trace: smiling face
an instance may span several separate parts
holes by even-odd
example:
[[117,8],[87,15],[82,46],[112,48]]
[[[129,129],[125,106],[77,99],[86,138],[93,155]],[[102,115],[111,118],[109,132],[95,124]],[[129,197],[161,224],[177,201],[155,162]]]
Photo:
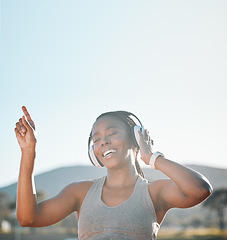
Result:
[[129,136],[127,127],[125,123],[116,117],[107,115],[98,119],[93,126],[92,133],[92,140],[94,144],[94,152],[97,158],[108,168],[113,168],[131,162],[131,147],[129,143]]

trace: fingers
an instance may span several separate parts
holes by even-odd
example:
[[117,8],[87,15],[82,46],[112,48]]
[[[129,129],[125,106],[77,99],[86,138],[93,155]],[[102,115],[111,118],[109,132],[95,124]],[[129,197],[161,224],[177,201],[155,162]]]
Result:
[[19,120],[19,123],[21,127],[22,132],[25,133],[27,130],[23,123],[21,117]]
[[16,127],[15,130],[16,136],[23,137],[24,137],[27,131],[28,130],[32,130],[31,127],[27,121],[26,120],[24,115],[23,117],[19,119],[20,120],[16,123]]
[[24,127],[27,127],[25,128],[32,131],[32,126],[30,126],[30,125],[26,120],[24,115],[22,118],[22,123]]
[[145,141],[152,143],[150,144],[153,145],[153,141],[150,136],[149,132],[146,128],[145,131],[145,135],[144,133],[145,137]]
[[149,141],[149,139],[150,137],[147,129],[145,129],[144,134],[144,139],[145,141]]
[[35,130],[35,126],[34,122],[31,117],[27,110],[28,109],[24,106],[22,106],[22,110],[24,114],[25,115],[27,120],[31,127]]
[[14,129],[16,136],[16,137],[21,138],[19,137],[23,137],[22,136],[18,130],[17,128]]
[[27,130],[25,126],[23,125],[22,120],[20,117],[19,122],[16,123],[16,125],[15,132],[17,136],[25,136],[25,134]]
[[150,132],[146,129],[145,128],[144,133],[143,135],[141,131],[138,131],[139,134],[141,139],[143,139],[145,142],[150,143],[152,144],[150,145],[153,145],[153,141],[150,136],[149,133]]
[[22,110],[28,121],[31,120],[32,120],[30,114],[28,112],[26,107],[24,106],[22,106]]

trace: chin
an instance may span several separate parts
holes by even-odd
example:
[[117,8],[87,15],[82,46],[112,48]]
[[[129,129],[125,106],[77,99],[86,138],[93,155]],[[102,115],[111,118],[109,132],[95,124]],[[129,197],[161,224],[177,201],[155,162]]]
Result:
[[[107,160],[104,164],[104,165],[107,169],[111,169],[115,170],[123,168],[126,164],[126,162],[123,162],[121,158],[121,160],[117,159],[113,159],[112,161],[112,159],[108,162]],[[131,164],[131,161],[130,162]]]

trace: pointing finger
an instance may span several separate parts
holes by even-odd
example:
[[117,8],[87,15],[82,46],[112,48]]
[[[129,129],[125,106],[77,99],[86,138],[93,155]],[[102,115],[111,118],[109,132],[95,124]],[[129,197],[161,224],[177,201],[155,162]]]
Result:
[[28,121],[32,121],[30,114],[28,112],[26,107],[24,106],[22,106],[22,110]]
[[28,112],[26,107],[24,106],[22,106],[22,108],[23,112],[26,117],[27,120],[31,127],[35,130],[35,125],[29,113]]
[[31,131],[31,127],[27,121],[26,120],[24,115],[22,118],[22,122],[25,127],[29,130],[30,129]]

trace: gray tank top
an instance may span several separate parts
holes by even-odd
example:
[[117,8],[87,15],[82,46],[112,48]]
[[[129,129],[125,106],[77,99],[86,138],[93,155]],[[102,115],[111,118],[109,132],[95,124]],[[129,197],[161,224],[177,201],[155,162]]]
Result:
[[148,191],[148,181],[138,176],[132,195],[124,202],[116,206],[112,207],[107,206],[101,199],[102,190],[106,177],[104,177],[96,180],[86,195],[80,210],[80,216],[78,222],[78,234],[79,240],[105,240],[109,239],[120,240],[156,240],[159,227],[156,219],[156,215],[151,198]]

